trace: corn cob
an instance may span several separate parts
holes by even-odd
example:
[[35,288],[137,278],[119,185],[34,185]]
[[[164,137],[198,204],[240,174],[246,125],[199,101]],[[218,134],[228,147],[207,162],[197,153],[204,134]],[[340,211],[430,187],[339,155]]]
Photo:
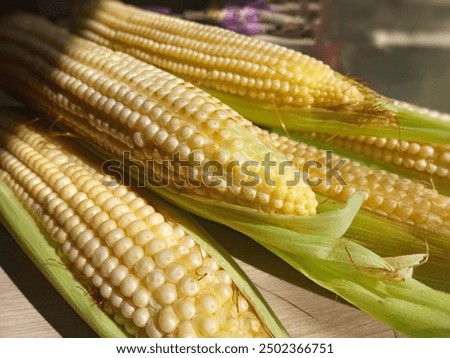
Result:
[[[281,152],[299,168],[303,168],[309,160],[321,164],[309,167],[308,181],[313,182],[319,179],[320,183],[312,187],[315,192],[342,201],[346,201],[357,190],[363,193],[364,199],[363,207],[376,213],[404,222],[416,225],[426,229],[450,233],[450,197],[441,195],[436,191],[425,187],[424,185],[382,170],[372,169],[355,161],[352,161],[330,152],[327,160],[327,151],[279,135],[273,132],[269,136],[272,146]],[[339,170],[339,174],[343,180],[343,184],[334,178],[327,177],[327,171],[338,163],[342,158],[346,161]]]
[[[198,167],[180,169],[182,184],[177,184],[173,167],[168,173],[154,173],[160,176],[167,175],[169,184],[180,191],[270,212],[294,215],[314,214],[317,202],[312,191],[299,179],[295,185],[285,185],[290,180],[294,180],[300,174],[291,167],[286,167],[283,174],[279,167],[284,157],[270,150],[269,146],[256,135],[254,127],[251,123],[210,95],[171,75],[122,53],[115,52],[74,36],[42,19],[24,14],[9,17],[1,24],[0,35],[2,41],[0,52],[5,58],[0,67],[4,78],[3,85],[9,86],[23,97],[33,96],[39,100],[31,102],[37,110],[47,111],[39,105],[45,98],[50,100],[52,109],[50,115],[70,113],[61,117],[63,123],[97,141],[101,141],[100,145],[119,155],[129,150],[133,157],[143,162],[150,160],[164,165],[165,161],[173,161],[176,153],[183,162],[193,158],[199,162]],[[218,186],[204,185],[202,166],[211,161],[219,162],[231,179],[231,184],[222,178]],[[255,186],[245,184],[254,178],[240,170],[239,164],[256,161],[256,172],[260,179]],[[271,167],[269,175],[275,180],[275,185],[267,180],[265,170],[261,164],[268,153],[277,164]],[[201,185],[190,183],[188,172],[194,168],[194,179]],[[14,80],[8,78],[14,72]],[[36,93],[30,93],[29,85]]]
[[334,144],[345,149],[368,157],[378,161],[383,161],[404,167],[408,169],[413,169],[419,172],[423,172],[443,178],[450,179],[450,145],[440,145],[430,144],[378,137],[353,136],[349,137],[341,136],[331,136],[324,134],[312,133],[311,137]]
[[175,74],[203,88],[255,123],[271,127],[284,127],[290,130],[315,131],[353,135],[371,135],[397,138],[401,130],[402,139],[441,143],[448,143],[450,128],[450,117],[404,104],[383,97],[354,79],[339,74],[320,61],[290,49],[218,28],[154,13],[123,4],[119,1],[101,0],[90,2],[80,7],[73,17],[73,30],[80,35],[105,46],[129,53],[142,60]]
[[166,337],[268,337],[270,333],[232,277],[221,265],[224,259],[217,260],[207,252],[208,246],[202,246],[176,221],[166,218],[137,193],[121,185],[104,185],[105,177],[97,166],[93,166],[68,146],[51,140],[34,125],[14,124],[1,136],[0,161],[0,178],[11,188],[47,231],[68,263],[84,283],[89,282],[90,290],[98,290],[105,309],[133,336]]
[[349,153],[356,158],[364,162],[369,160],[380,166],[404,176],[417,178],[424,181],[431,180],[438,191],[448,195],[448,188],[450,177],[450,145],[422,143],[388,138],[369,136],[333,136],[323,133],[301,133],[301,138],[333,150],[341,151],[344,153]]
[[97,1],[86,18],[79,18],[80,34],[94,41],[131,54],[136,57],[160,67],[200,86],[264,101],[274,102],[278,105],[291,105],[306,108],[333,108],[337,106],[358,106],[364,101],[364,95],[355,83],[341,76],[337,76],[330,67],[308,56],[283,47],[247,37],[221,28],[203,25],[138,9],[115,1]]

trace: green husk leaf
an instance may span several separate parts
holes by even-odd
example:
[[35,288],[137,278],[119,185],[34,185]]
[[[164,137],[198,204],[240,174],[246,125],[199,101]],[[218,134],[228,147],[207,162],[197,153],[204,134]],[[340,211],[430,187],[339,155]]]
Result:
[[419,266],[414,269],[414,277],[418,280],[432,288],[447,292],[450,292],[450,237],[438,230],[433,231],[414,226],[362,209],[358,213],[349,229],[345,235],[347,239],[360,244],[383,257],[409,255],[426,252],[428,245],[429,256],[428,261],[424,264]]
[[50,238],[43,228],[27,210],[2,179],[0,181],[0,201],[2,204],[0,208],[0,218],[2,222],[16,240],[20,246],[35,265],[76,312],[99,335],[103,337],[111,337],[124,338],[128,337],[127,333],[118,326],[115,322],[91,297],[87,289],[82,286],[73,275],[65,266],[57,252],[56,245],[53,244]]
[[[317,283],[342,297],[362,310],[407,336],[414,337],[450,337],[450,294],[434,290],[414,279],[407,279],[403,281],[391,280],[387,277],[373,277],[367,274],[364,270],[360,271],[355,268],[352,272],[348,266],[329,260],[320,260],[311,253],[309,257],[300,256],[274,248],[271,248],[273,252]],[[322,242],[321,245],[333,245],[329,242]],[[336,247],[336,251],[342,252],[341,248]],[[358,257],[352,252],[353,259]]]
[[[320,132],[343,135],[367,135],[431,143],[446,144],[450,143],[450,121],[442,118],[435,117],[429,114],[404,108],[390,100],[380,97],[366,109],[368,113],[374,108],[378,108],[381,113],[385,113],[392,117],[393,121],[388,121],[381,118],[377,118],[377,114],[365,113],[363,108],[355,111],[338,108],[334,110],[312,109],[305,109],[290,107],[278,107],[274,105],[222,92],[208,88],[202,88],[212,95],[218,98],[242,115],[259,126],[283,128],[289,132],[303,131]],[[367,114],[367,118],[361,119]]]
[[[334,291],[340,295],[344,295],[343,290],[353,291],[354,298],[363,304],[372,302],[374,306],[365,308],[359,304],[359,307],[369,314],[375,309],[384,309],[385,300],[389,301],[389,305],[399,302],[398,309],[394,306],[389,309],[396,317],[405,320],[400,324],[384,320],[388,324],[397,330],[401,331],[405,331],[404,326],[414,326],[416,311],[421,315],[420,320],[423,321],[426,316],[421,314],[421,305],[428,306],[424,308],[427,312],[433,312],[435,306],[439,307],[433,314],[433,318],[437,311],[442,313],[447,310],[440,307],[444,307],[448,300],[439,298],[449,296],[440,294],[434,295],[434,291],[414,280],[407,280],[408,286],[402,282],[390,280],[393,284],[389,284],[389,274],[380,267],[376,269],[369,267],[364,263],[358,262],[358,257],[349,245],[347,239],[341,238],[339,244],[347,248],[359,269],[360,272],[367,274],[367,279],[369,283],[372,275],[375,282],[377,277],[384,275],[386,283],[382,288],[378,283],[375,283],[373,293],[362,286],[353,282],[345,281],[338,277],[334,271],[336,267],[333,263],[328,263],[328,260],[324,261],[318,261],[317,258],[313,258],[296,255],[292,255],[281,250],[275,253],[287,262],[298,269],[305,268],[304,274],[311,278],[311,274],[318,279],[322,276],[327,283],[335,286]],[[433,331],[416,327],[414,336],[427,336],[432,337],[437,335]],[[207,222],[203,225],[207,226],[210,231],[223,230],[222,226],[211,222]],[[411,301],[408,295],[416,291],[420,293],[420,297],[414,296],[418,300]],[[239,240],[244,240],[246,236],[235,233],[234,241]],[[431,292],[433,292],[433,302],[427,303],[426,299]],[[403,306],[408,306],[412,307],[408,311],[403,310]],[[433,329],[440,329],[436,320],[436,325]],[[368,301],[368,295],[373,297],[373,300]],[[426,251],[426,247],[421,247],[422,252]],[[222,240],[226,240],[226,235],[222,235]],[[277,251],[276,247],[270,250]],[[385,286],[386,292],[382,291]],[[433,323],[434,318],[429,320]],[[444,331],[441,335],[445,336]]]

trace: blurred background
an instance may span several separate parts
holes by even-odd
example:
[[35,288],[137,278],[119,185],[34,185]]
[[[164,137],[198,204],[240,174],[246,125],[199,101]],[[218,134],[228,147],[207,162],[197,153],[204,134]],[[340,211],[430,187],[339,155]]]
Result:
[[[222,27],[299,50],[322,60],[339,72],[357,77],[384,95],[450,113],[449,87],[450,81],[450,0],[184,0],[135,0],[126,1],[150,10]],[[298,335],[314,337],[320,336],[341,337],[382,337],[397,336],[394,331],[336,299],[333,294],[318,287],[285,263],[269,254],[260,246],[248,239],[244,251],[239,237],[224,228],[220,242],[236,259],[254,281],[271,304],[276,304],[280,319],[291,324],[286,326]],[[68,306],[25,256],[0,224],[0,300],[1,304],[0,337],[53,337],[61,335],[67,337],[90,337],[95,335]],[[66,19],[75,0],[0,0],[0,16],[15,10],[37,12],[55,20]],[[283,297],[264,288],[283,282]],[[293,307],[303,312],[301,327],[292,315]],[[317,294],[326,298],[325,309]]]
[[[387,96],[450,113],[449,85],[450,81],[450,0],[253,0],[131,0],[125,1],[151,10],[223,27],[248,35],[254,36],[308,53],[324,61],[340,72],[357,77],[376,90]],[[2,0],[0,10],[2,14],[17,9],[38,12],[52,18],[66,17],[76,0]]]

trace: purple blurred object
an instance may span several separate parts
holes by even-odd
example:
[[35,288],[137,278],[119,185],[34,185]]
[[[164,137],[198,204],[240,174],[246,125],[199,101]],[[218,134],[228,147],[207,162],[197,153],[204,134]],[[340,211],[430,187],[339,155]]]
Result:
[[218,23],[223,27],[231,30],[237,32],[248,35],[256,35],[264,32],[264,27],[261,21],[261,12],[273,12],[272,10],[265,0],[255,0],[249,2],[244,6],[236,6],[235,1],[231,1],[232,4],[228,5],[223,9],[224,12],[223,19]]

